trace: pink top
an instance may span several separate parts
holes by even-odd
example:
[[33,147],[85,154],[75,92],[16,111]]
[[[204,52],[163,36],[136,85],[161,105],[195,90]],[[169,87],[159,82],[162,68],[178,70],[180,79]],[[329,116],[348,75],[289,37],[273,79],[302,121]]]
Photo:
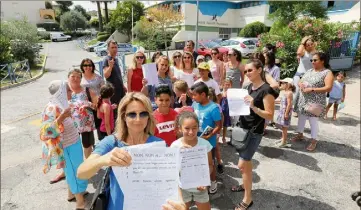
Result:
[[[100,131],[102,132],[106,132],[105,121],[105,117],[104,112],[100,112],[100,115],[99,113],[101,120]],[[109,115],[110,119],[110,124],[111,130],[113,133],[114,129],[114,113],[111,107],[110,116]],[[105,103],[109,104],[110,107],[112,105],[108,102],[103,102],[101,103]]]
[[219,85],[221,84],[221,80],[220,75],[221,77],[220,72],[219,68],[221,67],[214,62],[210,61],[209,64],[211,68],[210,69],[211,74],[213,78],[218,84]]

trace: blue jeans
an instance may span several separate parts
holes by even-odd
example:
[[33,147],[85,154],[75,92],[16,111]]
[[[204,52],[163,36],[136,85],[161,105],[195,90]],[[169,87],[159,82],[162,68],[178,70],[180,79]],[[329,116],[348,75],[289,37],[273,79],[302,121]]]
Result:
[[239,158],[246,161],[251,161],[260,143],[262,138],[262,134],[252,133],[253,134],[249,134],[251,139],[250,139],[248,144],[246,148],[243,151],[239,152]]

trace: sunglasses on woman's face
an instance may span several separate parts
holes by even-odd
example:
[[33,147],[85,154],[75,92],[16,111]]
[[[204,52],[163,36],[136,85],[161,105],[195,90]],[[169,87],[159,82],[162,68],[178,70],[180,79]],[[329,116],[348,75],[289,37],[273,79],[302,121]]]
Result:
[[210,53],[213,55],[217,55],[219,53],[215,52]]
[[92,65],[90,64],[85,64],[81,66],[85,67],[92,67]]
[[172,58],[176,59],[174,58],[180,58],[181,56],[182,55],[177,55]]
[[228,54],[229,57],[234,56],[234,54]]
[[312,62],[310,63],[315,62],[316,62],[320,59],[311,59],[310,61]]
[[139,118],[143,119],[149,117],[149,112],[145,111],[144,111],[139,113],[133,112],[126,113],[126,114],[125,116],[131,119],[136,119],[138,114]]
[[250,73],[254,70],[252,69],[247,69],[246,68],[245,73]]
[[136,56],[136,59],[144,59],[144,56]]
[[190,59],[192,57],[183,57],[183,59]]

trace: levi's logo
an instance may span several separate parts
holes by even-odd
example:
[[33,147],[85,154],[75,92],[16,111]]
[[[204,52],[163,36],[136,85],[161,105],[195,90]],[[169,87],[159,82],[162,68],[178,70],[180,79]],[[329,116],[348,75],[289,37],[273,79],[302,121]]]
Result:
[[174,122],[175,121],[166,121],[168,122],[159,123],[156,125],[158,129],[159,133],[169,132],[173,130],[174,130],[175,127]]

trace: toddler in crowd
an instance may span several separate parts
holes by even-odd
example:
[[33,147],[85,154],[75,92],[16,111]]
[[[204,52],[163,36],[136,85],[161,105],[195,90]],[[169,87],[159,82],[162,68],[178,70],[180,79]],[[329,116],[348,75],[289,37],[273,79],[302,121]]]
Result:
[[[192,112],[185,111],[178,115],[177,120],[177,127],[183,136],[174,142],[172,143],[171,147],[178,148],[189,148],[194,147],[205,146],[208,153],[208,161],[210,172],[211,173],[214,167],[213,166],[212,155],[211,153],[212,147],[209,141],[197,136],[197,134],[199,127],[199,121],[197,115]],[[179,184],[183,200],[186,204],[188,210],[191,205],[192,199],[196,204],[197,208],[200,210],[210,210],[211,208],[209,200],[209,196],[207,190],[207,186],[200,186],[196,188],[192,189],[182,189],[182,183]]]
[[278,147],[282,148],[287,146],[287,135],[289,124],[290,126],[291,119],[293,100],[293,92],[295,91],[295,87],[293,84],[293,79],[289,78],[284,78],[286,79],[280,80],[280,90],[284,91],[284,93],[280,100],[280,109],[277,118],[277,124],[279,124],[282,128],[282,136],[281,140],[277,141],[276,144]]
[[329,96],[328,104],[326,108],[326,112],[324,118],[325,119],[327,119],[327,114],[332,105],[334,105],[333,112],[333,120],[336,120],[336,116],[338,109],[339,104],[343,103],[345,99],[346,87],[345,83],[344,82],[345,76],[344,72],[338,72],[336,78],[336,79],[333,84],[332,90],[330,91]]

